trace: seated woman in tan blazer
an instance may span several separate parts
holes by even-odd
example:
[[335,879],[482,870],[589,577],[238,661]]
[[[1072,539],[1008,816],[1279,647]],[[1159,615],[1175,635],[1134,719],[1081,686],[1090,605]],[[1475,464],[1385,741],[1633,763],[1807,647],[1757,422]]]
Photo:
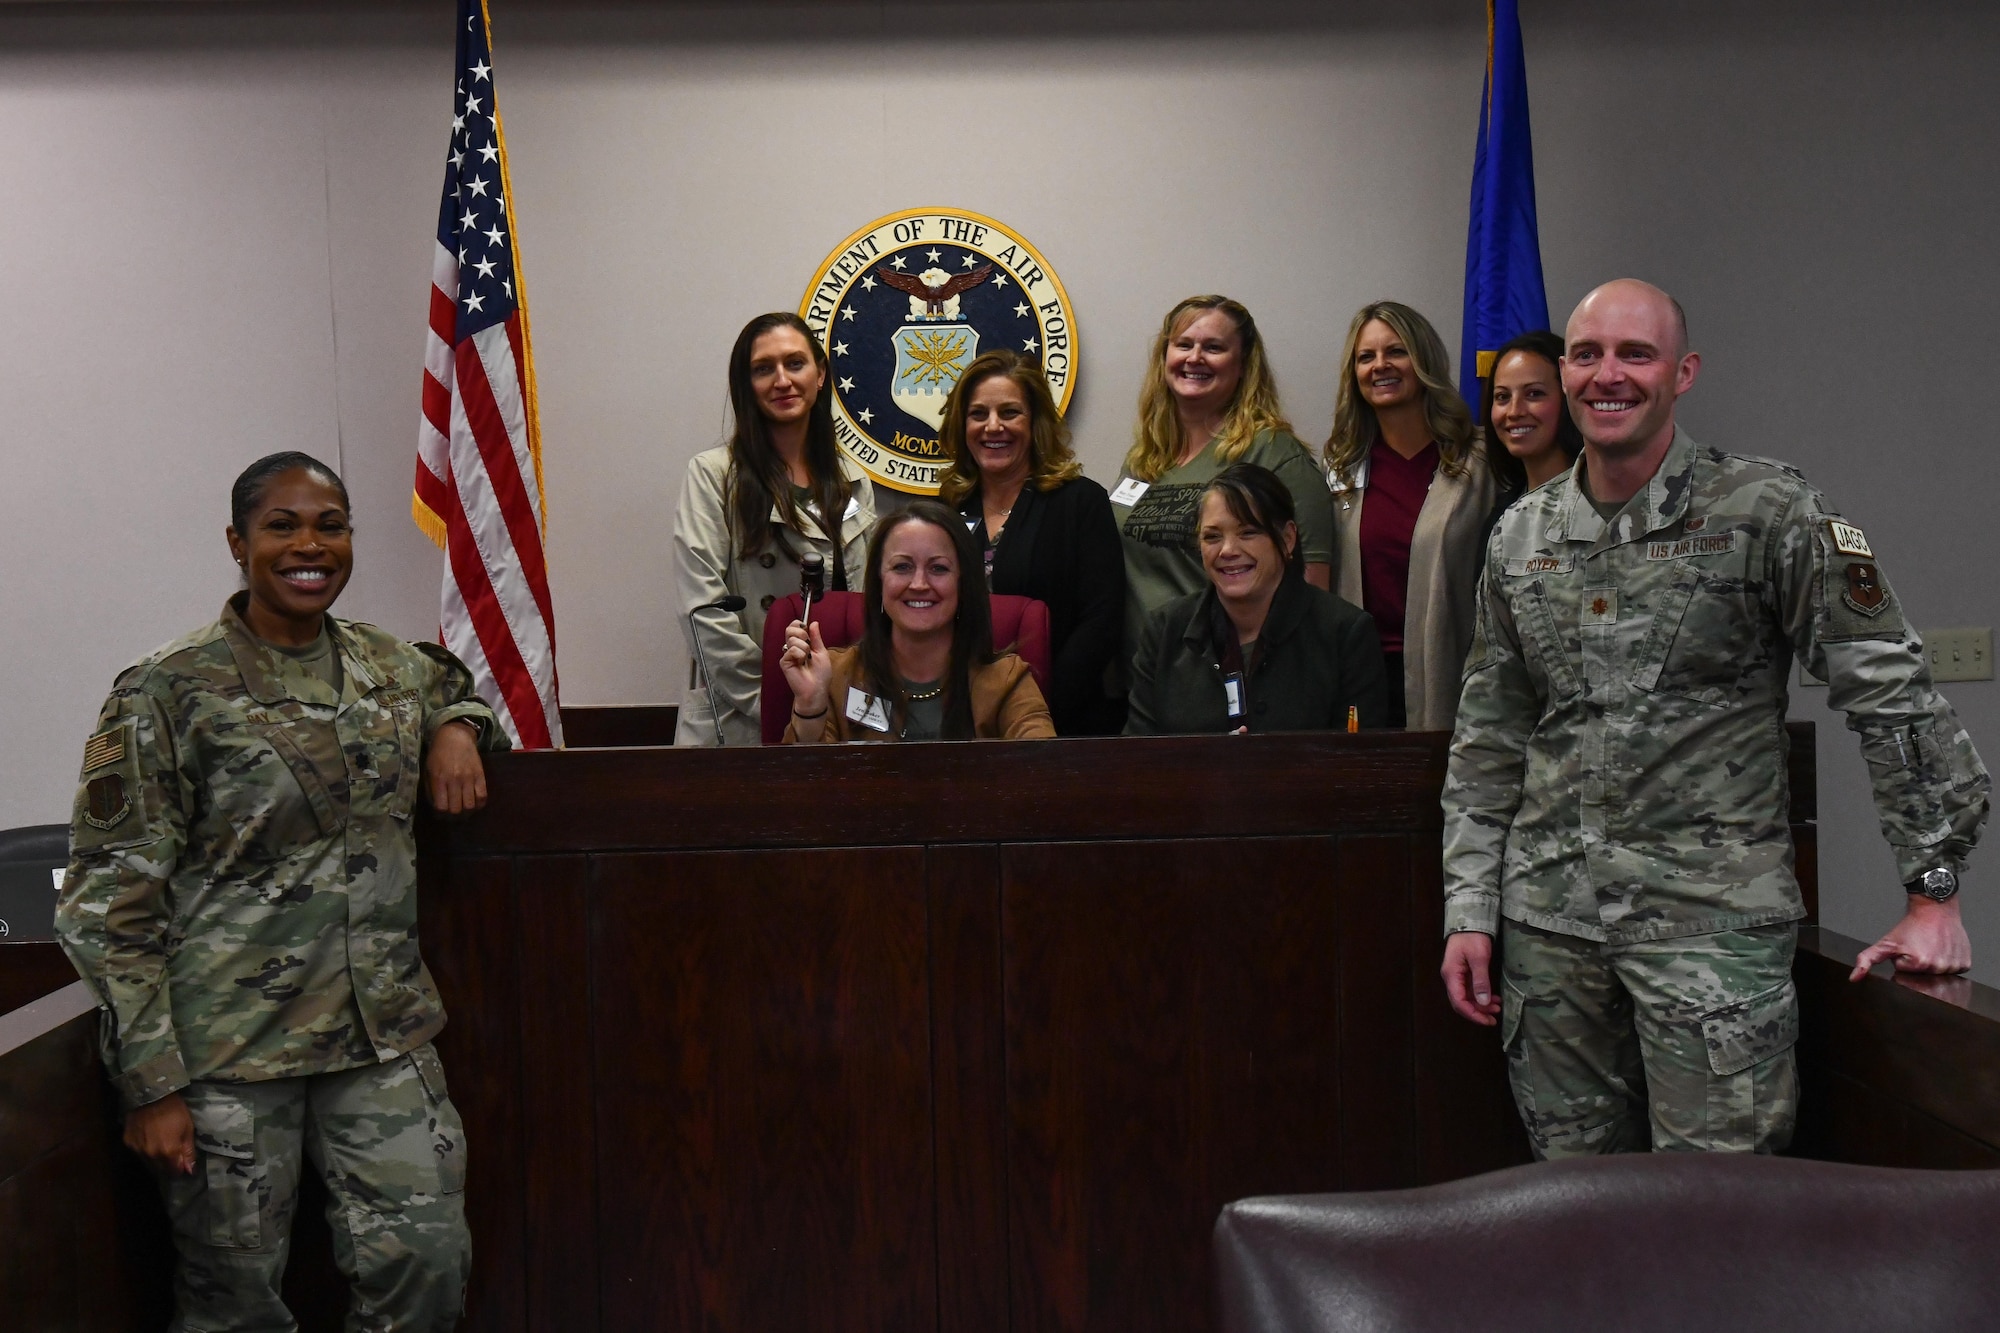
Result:
[[1409,306],[1383,300],[1361,308],[1350,325],[1342,357],[1334,424],[1323,455],[1334,496],[1338,562],[1334,591],[1374,615],[1385,658],[1389,690],[1389,724],[1414,730],[1453,729],[1462,671],[1474,630],[1475,594],[1494,486],[1468,407],[1450,381],[1448,356],[1431,323]]
[[919,500],[878,522],[866,551],[864,633],[856,645],[830,652],[823,644],[818,624],[791,623],[780,663],[794,697],[793,713],[783,737],[786,743],[992,738],[1018,739],[1052,737],[1056,734],[1047,706],[1024,660],[1012,653],[994,654],[989,604],[980,552],[962,519],[935,501]]

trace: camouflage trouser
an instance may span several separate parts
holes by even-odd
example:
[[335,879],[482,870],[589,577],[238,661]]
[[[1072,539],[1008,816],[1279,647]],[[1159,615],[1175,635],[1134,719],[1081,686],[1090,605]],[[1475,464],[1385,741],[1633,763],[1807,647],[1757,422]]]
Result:
[[195,1125],[197,1154],[194,1175],[167,1174],[161,1179],[179,1253],[174,1333],[292,1332],[296,1326],[280,1295],[303,1157],[309,1158],[329,1189],[328,1215],[338,1266],[351,1285],[349,1330],[448,1331],[458,1323],[471,1261],[463,1208],[465,1151],[461,1121],[448,1098],[437,1053],[427,1044],[401,1059],[341,1072],[250,1083],[197,1082],[182,1091]]
[[1797,929],[1789,924],[1626,945],[1604,945],[1503,919],[1500,940],[1503,1002],[1502,1033],[1514,1096],[1536,1154],[1543,1159],[1647,1149],[1776,1152],[1790,1143],[1798,1097],[1794,1048],[1798,1025],[1797,993],[1790,977]]

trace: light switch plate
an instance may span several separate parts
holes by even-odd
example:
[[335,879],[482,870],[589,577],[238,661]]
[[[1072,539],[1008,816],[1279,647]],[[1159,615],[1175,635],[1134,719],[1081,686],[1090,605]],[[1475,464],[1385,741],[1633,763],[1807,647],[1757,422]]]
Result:
[[1990,626],[1969,628],[1928,630],[1923,632],[1923,639],[1934,679],[1939,682],[1989,680],[1994,679],[1992,633]]

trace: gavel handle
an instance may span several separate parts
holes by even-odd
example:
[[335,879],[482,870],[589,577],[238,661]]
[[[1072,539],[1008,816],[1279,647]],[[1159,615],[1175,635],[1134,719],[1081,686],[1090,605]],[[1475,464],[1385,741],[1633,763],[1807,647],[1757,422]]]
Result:
[[[811,590],[806,590],[803,594],[804,603],[800,619],[801,624],[809,627],[810,622],[809,618],[813,597]],[[810,641],[809,628],[808,629],[808,641]]]

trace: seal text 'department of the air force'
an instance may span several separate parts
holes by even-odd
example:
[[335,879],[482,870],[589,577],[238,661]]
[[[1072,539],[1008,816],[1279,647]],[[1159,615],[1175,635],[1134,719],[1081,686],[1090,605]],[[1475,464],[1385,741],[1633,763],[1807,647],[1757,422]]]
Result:
[[805,294],[799,313],[825,345],[830,360],[836,435],[842,447],[880,484],[906,493],[935,494],[941,462],[939,435],[945,401],[961,373],[980,353],[1004,347],[1039,360],[1057,406],[1067,408],[1077,369],[1076,326],[1068,295],[1043,257],[1019,235],[989,217],[953,208],[925,208],[893,213],[857,230],[827,256]]

